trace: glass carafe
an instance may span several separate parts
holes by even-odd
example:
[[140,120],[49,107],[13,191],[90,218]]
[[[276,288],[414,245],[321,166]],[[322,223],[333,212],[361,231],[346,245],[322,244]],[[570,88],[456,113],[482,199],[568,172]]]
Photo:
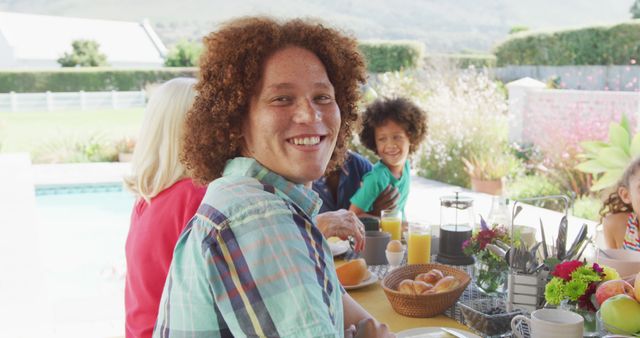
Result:
[[475,263],[473,257],[465,255],[462,248],[462,244],[472,236],[472,232],[475,226],[475,215],[473,209],[473,201],[470,197],[461,196],[457,193],[453,196],[449,196],[441,197],[440,218],[440,239],[437,261],[445,264],[456,265],[467,265]]

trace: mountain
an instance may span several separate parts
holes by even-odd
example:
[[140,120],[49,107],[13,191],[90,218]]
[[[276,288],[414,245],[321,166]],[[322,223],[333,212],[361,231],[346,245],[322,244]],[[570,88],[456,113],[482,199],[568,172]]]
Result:
[[209,0],[154,0],[0,0],[0,11],[118,20],[139,21],[146,17],[150,20],[165,43],[170,46],[181,39],[199,39],[222,22],[234,17],[248,15],[270,15],[280,17],[317,17],[352,33],[360,39],[408,39],[424,41],[428,52],[461,52],[470,51],[489,52],[494,45],[506,37],[513,26],[525,26],[535,30],[586,26],[596,24],[610,24],[630,19],[629,9],[634,0],[538,0],[534,1],[520,0],[396,0],[392,1],[374,0],[305,0],[301,1],[279,0],[239,0],[231,1]]

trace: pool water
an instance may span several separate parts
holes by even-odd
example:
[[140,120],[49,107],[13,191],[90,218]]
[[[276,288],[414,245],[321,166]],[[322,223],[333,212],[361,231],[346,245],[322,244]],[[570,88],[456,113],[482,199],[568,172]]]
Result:
[[124,248],[129,225],[129,218],[134,199],[132,194],[117,187],[116,189],[77,189],[39,190],[36,194],[36,207],[38,214],[39,235],[38,239],[47,290],[48,300],[54,314],[54,320],[60,334],[80,336],[85,332],[93,332],[92,336],[118,336],[123,336],[124,314],[124,284],[125,262]]

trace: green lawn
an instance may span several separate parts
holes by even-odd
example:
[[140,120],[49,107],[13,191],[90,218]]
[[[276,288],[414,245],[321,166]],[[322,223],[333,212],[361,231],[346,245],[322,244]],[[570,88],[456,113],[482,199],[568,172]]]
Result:
[[127,136],[134,137],[138,134],[143,114],[143,108],[131,109],[82,111],[0,113],[0,152],[29,152],[33,154],[56,147],[61,144],[68,144],[74,142],[84,142],[91,139],[106,143],[112,142]]

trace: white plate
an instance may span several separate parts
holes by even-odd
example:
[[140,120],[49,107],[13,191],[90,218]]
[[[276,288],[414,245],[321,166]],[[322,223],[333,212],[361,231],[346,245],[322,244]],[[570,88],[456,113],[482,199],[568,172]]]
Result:
[[355,285],[347,286],[343,286],[345,290],[351,290],[360,288],[376,283],[378,280],[377,275],[373,274],[374,273],[369,272],[369,277],[364,280],[360,283]]
[[[411,338],[409,337],[419,338],[424,335],[425,338],[429,337],[439,337],[436,335],[429,335],[427,334],[441,333],[443,337],[454,337],[442,331],[439,327],[423,327],[421,328],[417,328],[405,330],[400,332],[396,333],[396,338]],[[481,338],[479,336],[470,332],[452,328],[445,327],[468,338]]]
[[339,256],[346,253],[350,248],[349,242],[345,240],[343,241],[333,242],[329,242],[329,246],[333,256]]

